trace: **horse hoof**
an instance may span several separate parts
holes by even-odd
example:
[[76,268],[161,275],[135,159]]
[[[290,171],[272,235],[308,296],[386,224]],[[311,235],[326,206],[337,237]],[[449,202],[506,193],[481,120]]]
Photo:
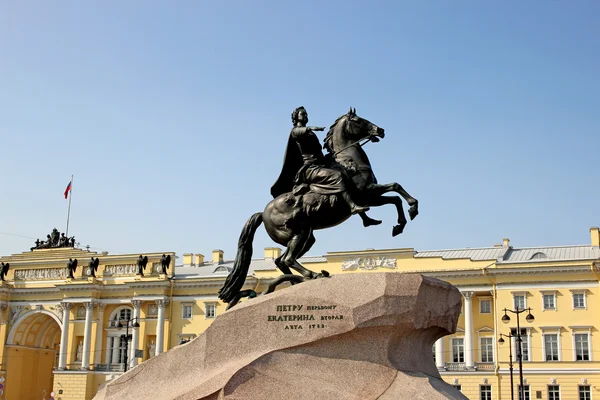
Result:
[[417,206],[413,206],[411,207],[410,207],[408,212],[411,220],[415,220],[414,219],[418,214],[418,210]]
[[321,270],[320,276],[321,275],[323,277],[329,277],[330,275],[330,273],[329,272],[325,270]]
[[404,227],[401,225],[396,225],[395,227],[394,225],[392,232],[392,236],[394,237],[402,233]]

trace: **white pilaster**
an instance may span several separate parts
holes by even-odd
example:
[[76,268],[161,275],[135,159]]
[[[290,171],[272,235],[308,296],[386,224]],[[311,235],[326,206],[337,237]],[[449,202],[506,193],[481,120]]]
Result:
[[83,304],[86,310],[84,330],[83,352],[82,357],[82,369],[89,369],[90,360],[91,340],[91,335],[92,319],[93,309],[95,305],[95,302],[90,301],[88,302],[84,302]]
[[155,300],[158,307],[158,320],[157,325],[156,346],[155,355],[159,355],[163,352],[164,344],[164,315],[165,307],[169,301],[167,298],[162,300]]
[[[130,367],[136,366],[138,364],[138,360],[135,356],[135,352],[138,347],[139,337],[139,332],[140,328],[132,328],[132,337],[130,353],[129,357],[130,363]],[[133,321],[132,325],[135,323],[140,323],[140,309],[143,301],[137,300],[132,300],[132,305],[134,306]]]
[[97,314],[98,316],[96,334],[96,338],[94,358],[94,364],[101,364],[102,345],[103,327],[103,322],[104,318],[103,315],[104,309],[106,305],[103,303],[97,303],[98,309]]
[[473,323],[472,304],[472,300],[473,292],[463,292],[464,301],[465,341],[465,367],[469,369],[474,367],[473,342]]
[[444,352],[444,346],[443,339],[445,338],[439,338],[435,343],[435,351],[436,365],[438,369],[443,369],[445,365]]
[[59,363],[58,368],[64,370],[66,367],[66,362],[67,358],[69,330],[70,315],[71,303],[61,302],[60,306],[63,312],[62,322],[62,326],[61,339],[59,353]]

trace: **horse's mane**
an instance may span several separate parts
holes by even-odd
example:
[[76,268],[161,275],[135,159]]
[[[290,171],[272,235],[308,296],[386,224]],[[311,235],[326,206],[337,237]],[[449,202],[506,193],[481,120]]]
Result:
[[339,121],[347,115],[348,114],[344,114],[336,119],[334,123],[331,125],[329,130],[325,137],[324,142],[323,148],[327,150],[328,153],[333,153],[333,135],[335,128]]

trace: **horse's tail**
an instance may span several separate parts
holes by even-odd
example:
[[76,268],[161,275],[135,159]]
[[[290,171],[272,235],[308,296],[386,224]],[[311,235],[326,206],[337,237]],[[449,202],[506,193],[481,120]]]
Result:
[[219,291],[219,297],[223,302],[228,303],[239,293],[245,282],[249,268],[253,251],[252,245],[255,233],[257,229],[262,223],[262,211],[251,216],[246,223],[240,235],[238,243],[238,249],[232,271],[228,276],[223,286]]

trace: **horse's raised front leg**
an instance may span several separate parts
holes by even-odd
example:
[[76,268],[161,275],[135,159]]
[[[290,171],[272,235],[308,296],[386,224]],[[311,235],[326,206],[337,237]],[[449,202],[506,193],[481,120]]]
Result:
[[411,196],[401,185],[396,182],[386,184],[374,184],[370,185],[365,188],[365,192],[371,195],[380,196],[388,192],[395,192],[401,195],[407,202],[410,207],[408,212],[411,220],[413,220],[418,214],[418,200]]
[[375,196],[368,198],[367,204],[374,207],[380,206],[388,204],[392,204],[396,206],[397,211],[398,215],[398,225],[393,226],[392,236],[396,236],[403,232],[403,230],[407,223],[403,208],[402,199],[398,196]]

